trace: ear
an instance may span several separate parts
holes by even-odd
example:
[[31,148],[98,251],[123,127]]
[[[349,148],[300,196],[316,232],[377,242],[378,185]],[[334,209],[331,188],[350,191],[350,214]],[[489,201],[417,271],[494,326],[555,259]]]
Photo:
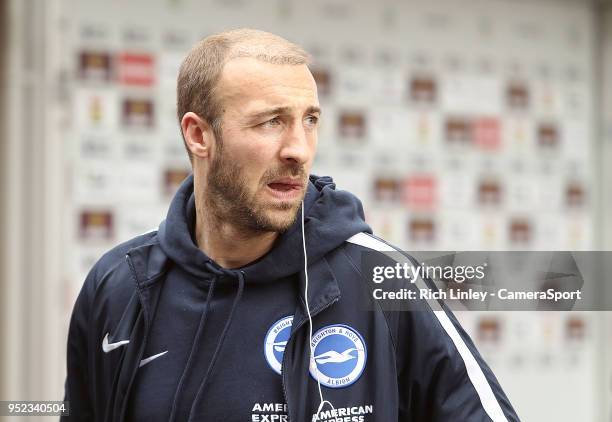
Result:
[[209,157],[212,145],[214,141],[214,136],[212,128],[208,122],[193,112],[186,112],[181,120],[181,128],[187,146],[194,157],[203,158]]

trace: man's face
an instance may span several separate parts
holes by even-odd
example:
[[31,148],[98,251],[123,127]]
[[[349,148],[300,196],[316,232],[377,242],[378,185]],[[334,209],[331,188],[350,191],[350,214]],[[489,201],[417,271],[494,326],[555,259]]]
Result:
[[206,206],[224,220],[252,231],[265,231],[282,232],[288,229],[294,221],[307,185],[307,180],[316,150],[319,107],[315,81],[306,65],[280,65],[267,63],[251,58],[240,58],[229,61],[225,66],[217,88],[218,101],[222,108],[222,139],[217,139],[207,177]]

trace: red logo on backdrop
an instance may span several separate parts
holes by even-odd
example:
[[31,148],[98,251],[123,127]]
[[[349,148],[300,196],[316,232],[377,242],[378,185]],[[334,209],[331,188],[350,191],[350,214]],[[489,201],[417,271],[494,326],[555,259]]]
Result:
[[404,202],[409,208],[418,209],[430,209],[434,207],[436,202],[436,182],[435,178],[429,175],[416,175],[406,178],[404,185]]
[[484,150],[498,150],[501,146],[500,123],[498,118],[480,118],[475,120],[474,125],[474,141],[477,146]]
[[118,68],[119,83],[127,85],[150,86],[155,83],[154,57],[150,54],[142,53],[126,53],[128,52],[119,54],[118,63]]

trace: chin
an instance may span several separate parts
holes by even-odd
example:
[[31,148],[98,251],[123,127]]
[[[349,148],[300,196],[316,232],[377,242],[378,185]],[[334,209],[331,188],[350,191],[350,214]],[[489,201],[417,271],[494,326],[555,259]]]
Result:
[[296,207],[282,212],[275,213],[269,216],[269,220],[276,229],[275,231],[281,233],[286,231],[294,224],[298,217],[297,212],[300,207]]
[[294,204],[288,204],[287,208],[283,207],[282,209],[275,207],[276,209],[261,213],[256,224],[258,228],[267,231],[281,233],[286,232],[295,222],[298,216],[299,207],[301,202]]

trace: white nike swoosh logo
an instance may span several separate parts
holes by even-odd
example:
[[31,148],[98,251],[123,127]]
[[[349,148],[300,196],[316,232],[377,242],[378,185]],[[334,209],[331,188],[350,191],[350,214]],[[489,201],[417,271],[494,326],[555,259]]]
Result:
[[129,343],[129,340],[124,340],[113,343],[109,343],[108,341],[109,333],[107,333],[103,340],[102,344],[102,348],[103,352],[107,353]]
[[164,355],[169,351],[165,351],[154,355],[153,355],[140,361],[139,368]]

